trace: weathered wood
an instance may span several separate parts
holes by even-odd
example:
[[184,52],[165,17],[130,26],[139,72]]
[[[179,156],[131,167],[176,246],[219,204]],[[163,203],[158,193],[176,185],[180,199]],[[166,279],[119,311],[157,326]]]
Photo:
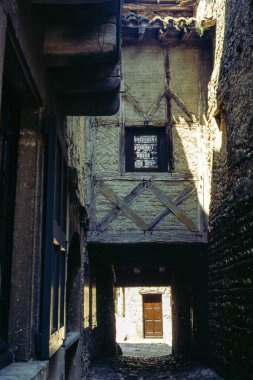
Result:
[[[120,123],[119,150],[119,171],[121,174],[125,173],[126,158],[125,151],[125,117],[124,112],[121,111],[120,114]],[[121,92],[121,103],[123,106],[123,95]]]
[[[191,184],[184,188],[174,199],[173,197],[173,201],[177,206],[179,205],[189,198],[196,190],[195,186],[194,186]],[[162,220],[170,214],[173,212],[170,209],[166,208],[166,209],[162,211],[158,214],[156,218],[154,218],[152,222],[149,225],[149,230],[153,230]]]
[[93,66],[75,65],[60,67],[49,68],[48,72],[53,81],[54,87],[58,93],[86,93],[112,91],[118,88],[120,84],[120,65],[118,64],[116,65],[105,65]]
[[86,4],[92,4],[96,3],[96,4],[113,1],[111,0],[30,0],[30,2],[34,4],[49,5],[67,5]]
[[192,121],[196,121],[194,120],[194,116],[193,114],[187,107],[184,103],[175,92],[172,92],[167,86],[166,92],[176,103]]
[[174,244],[178,243],[195,244],[207,244],[207,233],[195,233],[187,231],[168,230],[166,231],[147,231],[143,232],[119,231],[116,232],[108,231],[101,233],[94,231],[90,231],[88,234],[88,243],[122,244],[147,243]]
[[119,109],[120,104],[119,93],[117,92],[110,92],[106,93],[95,93],[79,94],[75,94],[59,96],[59,99],[61,103],[63,114],[71,116],[88,116],[92,115],[99,116],[107,116],[114,115]]
[[123,7],[123,11],[141,11],[154,12],[169,11],[167,12],[176,11],[178,12],[183,11],[187,11],[191,12],[193,11],[193,7],[192,5],[184,6],[177,5],[163,4],[146,4],[148,5],[140,4],[124,4]]
[[97,175],[95,179],[98,181],[99,180],[114,181],[120,180],[119,181],[125,180],[123,181],[140,181],[138,180],[148,181],[153,180],[151,181],[180,182],[198,182],[199,178],[195,174],[194,176],[190,173],[182,176],[172,172],[170,173],[160,173],[156,172],[152,173],[144,173],[124,172],[126,173],[111,175],[110,173],[109,175],[105,174],[102,176]]
[[50,66],[69,63],[71,58],[75,60],[75,63],[79,59],[99,60],[100,63],[107,61],[115,60],[117,55],[117,33],[116,16],[111,16],[106,22],[99,24],[100,23],[86,24],[61,24],[63,25],[50,24],[45,26],[44,53]]
[[162,203],[170,209],[173,213],[190,231],[194,232],[198,231],[198,228],[194,222],[188,217],[186,213],[179,208],[177,206],[167,195],[156,186],[152,184],[151,189],[152,191]]
[[85,71],[85,67],[80,71],[74,65],[71,70],[61,71],[53,73],[51,71],[50,76],[52,79],[54,88],[58,94],[68,94],[75,93],[73,94],[82,93],[91,93],[98,92],[96,93],[106,92],[110,92],[116,90],[120,85],[121,77],[106,77],[102,78],[98,77],[94,77],[92,72],[89,73],[87,68],[87,74],[91,74],[88,77],[81,74]]
[[153,117],[156,113],[160,107],[162,100],[164,99],[165,93],[163,92],[162,94],[158,95],[157,99],[155,101],[148,112],[147,117],[147,121],[151,121]]
[[147,116],[144,111],[140,105],[139,101],[131,94],[129,90],[128,91],[124,93],[124,100],[131,106],[134,111],[145,119]]
[[86,179],[87,197],[86,202],[87,200],[87,207],[89,222],[89,227],[91,230],[95,229],[96,221],[96,190],[94,184],[93,179],[95,175],[95,166],[94,164],[96,160],[96,139],[95,122],[95,118],[93,117],[87,121],[86,148]]
[[118,207],[119,207],[124,214],[126,216],[134,222],[141,230],[145,231],[148,229],[148,225],[127,205],[121,198],[117,196],[109,186],[102,182],[100,182],[99,191],[108,199]]
[[133,0],[125,0],[124,3],[127,4],[134,4],[138,3],[139,4],[153,4],[153,5],[158,3],[163,4],[175,4],[173,5],[179,4],[180,0],[148,0],[137,0],[139,1]]
[[211,19],[206,21],[205,21],[202,26],[204,30],[210,29],[211,28],[215,26],[216,24],[216,19]]
[[[113,210],[108,213],[99,223],[96,230],[101,232],[105,231],[108,225],[119,216],[122,212],[122,210],[116,206]],[[138,196],[146,189],[150,187],[151,183],[150,181],[142,181],[123,199],[123,203],[124,201],[126,205],[128,205]]]

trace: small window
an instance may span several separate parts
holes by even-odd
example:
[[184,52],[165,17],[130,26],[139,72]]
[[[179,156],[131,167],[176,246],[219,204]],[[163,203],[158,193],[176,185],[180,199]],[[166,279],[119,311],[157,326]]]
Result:
[[125,128],[125,138],[126,146],[125,144],[126,164],[126,171],[156,171],[160,172],[168,170],[167,151],[166,133],[165,128],[156,128],[146,127],[132,128]]

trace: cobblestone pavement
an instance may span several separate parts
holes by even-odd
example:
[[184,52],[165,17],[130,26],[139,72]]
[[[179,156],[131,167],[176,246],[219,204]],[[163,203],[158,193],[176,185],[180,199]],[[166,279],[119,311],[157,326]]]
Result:
[[155,343],[150,344],[140,343],[120,343],[120,346],[123,352],[124,357],[125,356],[142,357],[154,357],[165,356],[171,354],[171,348],[172,347],[167,344],[163,343]]
[[[158,357],[158,352],[162,351],[164,347],[157,347],[157,352],[155,352],[154,345],[145,345],[146,356],[144,356],[144,347],[142,347],[138,353],[138,345],[131,345],[132,347],[127,347],[127,355],[112,359],[101,360],[94,363],[89,372],[88,380],[170,380],[223,380],[215,372],[199,363],[193,361],[187,360],[180,356],[166,355],[161,354]],[[154,352],[154,356],[149,356],[150,352]],[[129,356],[132,349],[133,356]],[[121,345],[124,354],[124,345]]]

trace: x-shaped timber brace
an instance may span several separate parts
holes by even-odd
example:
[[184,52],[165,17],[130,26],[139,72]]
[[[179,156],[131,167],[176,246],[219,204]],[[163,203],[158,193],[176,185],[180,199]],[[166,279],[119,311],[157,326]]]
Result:
[[[178,207],[178,206],[190,197],[195,190],[195,186],[191,183],[181,191],[176,197],[171,200],[167,195],[149,180],[142,180],[123,200],[106,184],[100,180],[97,184],[98,191],[102,194],[111,202],[115,204],[115,207],[97,224],[97,231],[101,232],[105,231],[110,223],[123,213],[127,217],[133,221],[142,231],[151,231],[168,215],[172,213],[192,232],[198,232],[199,230],[195,223],[189,218],[187,214]],[[128,205],[145,190],[149,188],[153,193],[166,208],[161,212],[148,224],[134,211]]]

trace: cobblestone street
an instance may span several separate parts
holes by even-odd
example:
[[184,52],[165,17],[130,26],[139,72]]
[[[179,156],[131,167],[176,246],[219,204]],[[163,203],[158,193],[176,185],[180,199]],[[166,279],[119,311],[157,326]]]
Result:
[[120,344],[124,355],[116,359],[108,359],[95,362],[91,368],[89,373],[88,380],[135,380],[152,380],[157,379],[162,380],[223,380],[214,371],[197,362],[186,360],[180,356],[164,355],[169,346],[162,344]]

